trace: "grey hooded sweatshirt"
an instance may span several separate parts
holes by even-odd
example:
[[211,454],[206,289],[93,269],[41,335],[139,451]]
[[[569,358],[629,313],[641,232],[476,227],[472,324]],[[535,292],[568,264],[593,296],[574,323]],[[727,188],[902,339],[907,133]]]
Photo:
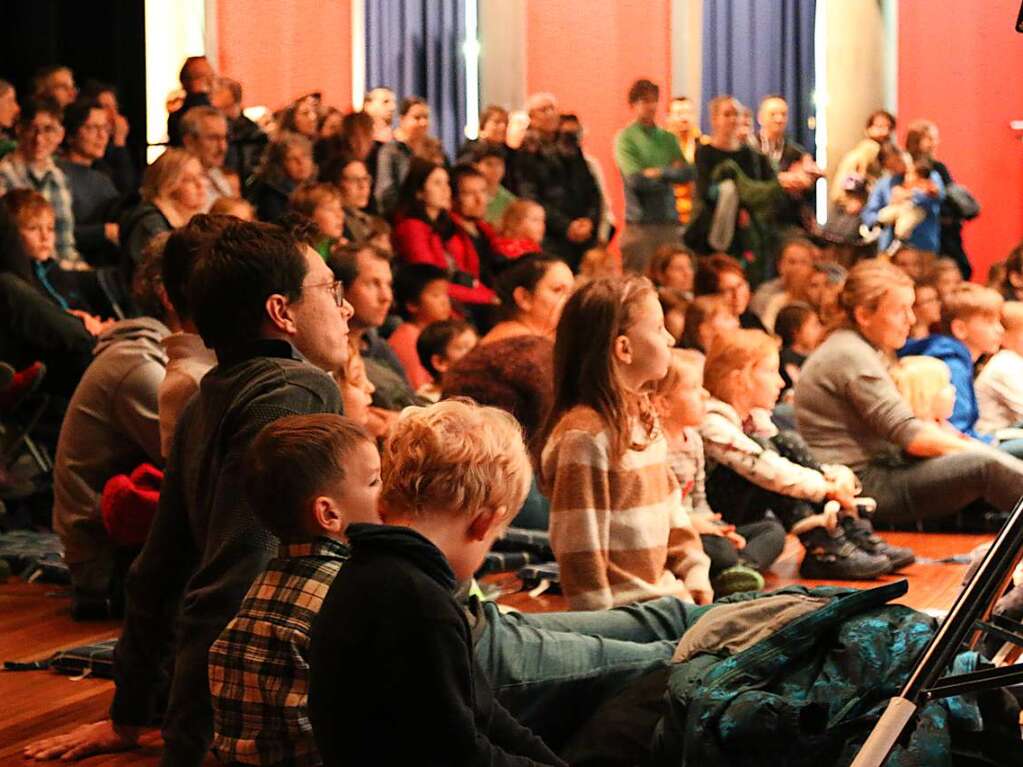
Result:
[[171,332],[162,322],[153,318],[144,317],[117,322],[98,338],[93,359],[72,396],[60,433],[54,470],[53,527],[63,541],[75,586],[103,591],[112,563],[113,549],[101,519],[100,500],[104,485],[113,475],[130,472],[144,462],[162,466],[160,446],[157,392],[165,372],[168,357],[160,341]]

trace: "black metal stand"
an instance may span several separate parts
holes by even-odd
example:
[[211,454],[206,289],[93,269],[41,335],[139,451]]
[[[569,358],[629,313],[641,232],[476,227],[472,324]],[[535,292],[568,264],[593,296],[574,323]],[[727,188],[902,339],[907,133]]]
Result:
[[1023,682],[1023,663],[950,677],[943,676],[966,640],[974,648],[985,633],[1023,649],[1023,625],[1003,618],[992,618],[992,610],[1011,580],[1013,572],[1023,555],[1023,499],[1021,499],[969,582],[962,590],[942,624],[921,656],[900,695],[892,700],[853,762],[851,767],[880,767],[905,726],[912,718],[919,706],[933,699],[970,692],[1003,687]]

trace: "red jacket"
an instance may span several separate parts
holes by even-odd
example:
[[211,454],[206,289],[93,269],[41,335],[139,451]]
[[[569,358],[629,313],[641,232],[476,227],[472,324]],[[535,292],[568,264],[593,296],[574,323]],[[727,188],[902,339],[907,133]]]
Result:
[[[472,276],[474,280],[474,287],[467,287],[452,283],[449,288],[449,295],[453,300],[471,304],[494,304],[495,293],[480,282],[479,258],[471,239],[456,221],[455,233],[445,242],[430,224],[418,218],[398,218],[394,231],[393,238],[397,257],[409,263],[429,263],[446,270],[456,269]],[[493,240],[494,234],[489,225],[481,222],[476,224],[484,235]]]

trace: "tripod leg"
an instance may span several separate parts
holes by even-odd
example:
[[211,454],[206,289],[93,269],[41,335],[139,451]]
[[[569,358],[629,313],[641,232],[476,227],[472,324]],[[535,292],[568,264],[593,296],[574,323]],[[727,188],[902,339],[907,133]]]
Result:
[[881,767],[904,728],[916,712],[917,706],[911,701],[901,697],[891,699],[886,709],[852,763],[850,767]]

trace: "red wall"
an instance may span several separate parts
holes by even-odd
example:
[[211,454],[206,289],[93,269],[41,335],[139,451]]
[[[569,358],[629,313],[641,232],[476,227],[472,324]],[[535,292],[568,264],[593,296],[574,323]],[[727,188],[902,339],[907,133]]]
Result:
[[612,145],[614,134],[632,119],[626,101],[628,87],[639,77],[649,78],[661,85],[662,109],[671,93],[670,0],[587,0],[587,2],[527,2],[526,39],[526,92],[550,91],[558,97],[561,111],[578,113],[585,130],[584,148],[601,162],[607,188],[620,230],[624,221],[624,202],[621,179],[613,160]]
[[990,264],[1005,258],[1011,248],[1023,238],[1023,145],[1009,128],[1010,120],[1023,118],[1023,90],[1019,87],[1023,68],[1023,36],[1014,32],[1014,24],[1019,8],[1019,0],[960,0],[947,6],[929,0],[903,0],[899,4],[898,33],[898,116],[902,138],[906,127],[915,118],[929,118],[938,125],[942,140],[936,156],[947,164],[954,178],[975,193],[983,209],[979,218],[964,225],[965,248],[976,268],[975,279],[983,279]]
[[351,107],[351,5],[349,0],[262,0],[257,4],[244,0],[217,0],[218,63],[221,73],[242,82],[244,106],[263,105],[275,110],[304,94],[317,89],[323,93],[324,103],[346,110]]

